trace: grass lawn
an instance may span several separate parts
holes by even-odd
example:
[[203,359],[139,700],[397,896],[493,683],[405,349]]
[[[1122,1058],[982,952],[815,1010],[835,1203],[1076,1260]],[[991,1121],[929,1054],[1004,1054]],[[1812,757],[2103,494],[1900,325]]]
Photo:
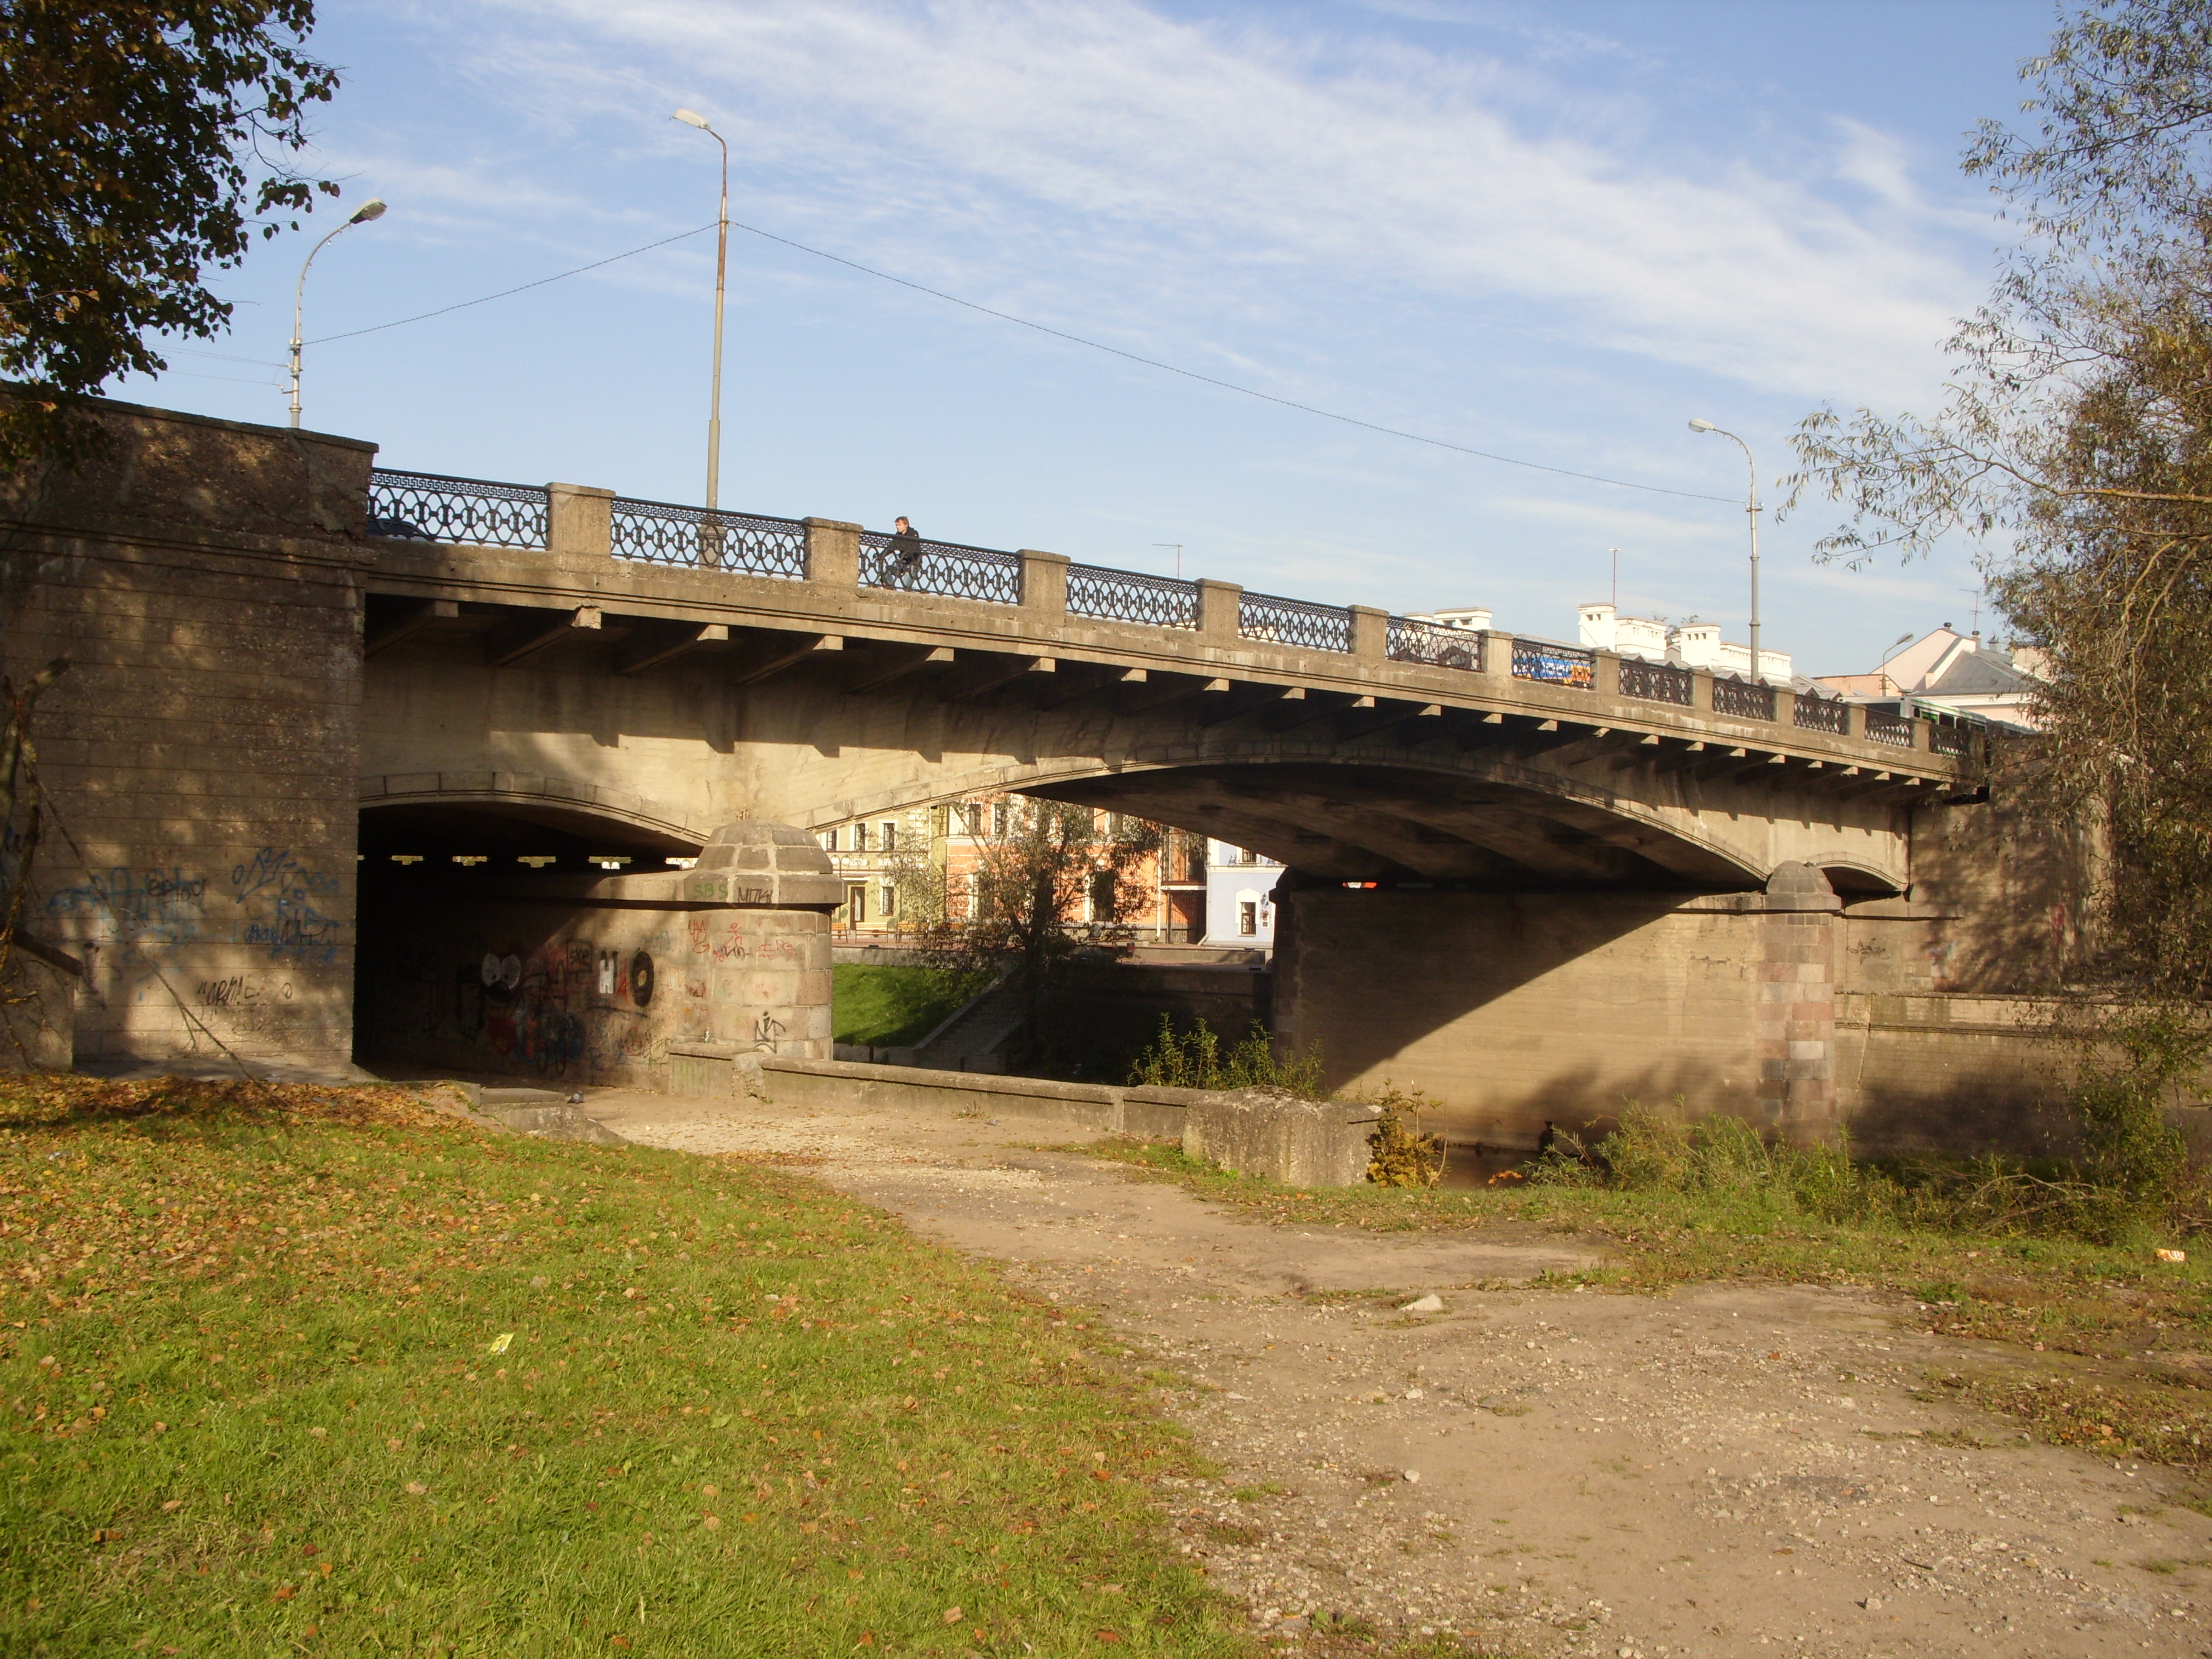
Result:
[[836,1042],[880,1047],[906,1047],[918,1042],[982,987],[976,977],[950,975],[926,967],[839,964],[833,969],[834,1031]]
[[801,1178],[726,1160],[495,1136],[429,1110],[401,1091],[11,1079],[0,1095],[0,1650],[12,1656],[236,1655],[1227,1655],[1249,1651],[1240,1621],[1164,1544],[1146,1489],[1162,1474],[1192,1474],[1189,1449],[1124,1382],[1086,1361],[1086,1325],[1012,1292],[996,1276]]
[[2152,1241],[2114,1248],[2027,1237],[1948,1233],[1869,1223],[1831,1223],[1798,1212],[1757,1193],[1686,1193],[1520,1185],[1473,1188],[1292,1188],[1217,1170],[1164,1144],[1116,1140],[1090,1147],[1274,1224],[1383,1231],[1477,1230],[1573,1233],[1604,1245],[1613,1260],[1602,1269],[1540,1280],[1547,1287],[1659,1294],[1679,1284],[1730,1279],[1880,1287],[1911,1297],[1912,1323],[1931,1333],[2008,1345],[2001,1360],[1929,1373],[1926,1392],[1960,1396],[2012,1417],[2044,1438],[2212,1474],[2212,1267],[2198,1240],[2183,1266],[2158,1262]]

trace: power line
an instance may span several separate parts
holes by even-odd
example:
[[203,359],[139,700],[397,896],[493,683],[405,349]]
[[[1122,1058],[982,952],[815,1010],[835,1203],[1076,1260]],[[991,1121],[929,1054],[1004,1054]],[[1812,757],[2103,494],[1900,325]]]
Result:
[[705,225],[636,248],[511,289],[425,313],[379,325],[325,337],[306,343],[315,345],[373,333],[428,319],[532,289],[618,262],[696,236],[715,228],[714,221]]
[[731,226],[789,247],[988,316],[1132,362],[1276,404],[1371,431],[1499,463],[1613,486],[1688,499],[1740,505],[1735,499],[1669,489],[1557,467],[1481,450],[1326,410],[1141,356],[970,301],[732,219]]
[[[1256,399],[1373,432],[1498,463],[1610,486],[1686,499],[1739,505],[1735,499],[1666,488],[1559,467],[1489,452],[1327,410],[1137,354],[972,301],[733,219],[730,226],[770,241],[946,302],[1072,343]],[[307,343],[317,344],[355,337],[429,319],[555,283],[699,235],[716,226],[711,222],[706,225],[520,286],[413,316],[323,337]]]

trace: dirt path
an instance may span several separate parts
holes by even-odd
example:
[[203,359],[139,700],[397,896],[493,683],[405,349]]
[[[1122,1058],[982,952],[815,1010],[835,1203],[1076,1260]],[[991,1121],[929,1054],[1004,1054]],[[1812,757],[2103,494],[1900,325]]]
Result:
[[[1912,1395],[1932,1369],[2008,1362],[2006,1350],[1929,1337],[1899,1322],[1911,1304],[1818,1287],[1705,1286],[1662,1298],[1516,1289],[1536,1273],[1595,1260],[1571,1244],[1385,1237],[1259,1224],[1081,1154],[1036,1149],[1087,1138],[1035,1123],[877,1112],[722,1111],[666,1097],[602,1093],[586,1109],[632,1139],[696,1152],[736,1152],[803,1160],[824,1181],[900,1216],[919,1232],[1001,1261],[1038,1293],[1099,1312],[1101,1355],[1176,1375],[1170,1407],[1227,1475],[1162,1493],[1188,1552],[1266,1628],[1293,1639],[1351,1617],[1396,1634],[1449,1633],[1510,1653],[1597,1656],[2080,1656],[2211,1654],[2212,1522],[2172,1504],[2169,1474],[2026,1442],[2004,1421]],[[1441,1313],[1401,1313],[1399,1304],[1433,1292]]]

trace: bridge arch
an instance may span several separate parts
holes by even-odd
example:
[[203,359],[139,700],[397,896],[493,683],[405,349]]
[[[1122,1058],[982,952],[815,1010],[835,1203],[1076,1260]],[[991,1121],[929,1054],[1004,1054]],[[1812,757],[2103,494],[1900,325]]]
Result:
[[803,819],[811,827],[1001,791],[1086,804],[1144,817],[1251,848],[1317,876],[1348,880],[1401,878],[1502,887],[1613,887],[1753,890],[1784,861],[1814,861],[1847,872],[1869,891],[1899,891],[1901,872],[1884,869],[1879,848],[1829,848],[1820,859],[1771,833],[1771,823],[1736,812],[1702,811],[1685,796],[1656,801],[1627,799],[1572,774],[1493,755],[1273,744],[1243,750],[1180,744],[1094,760],[1054,759],[969,768],[827,804]]
[[378,854],[430,856],[608,853],[641,860],[696,855],[714,827],[698,822],[681,808],[635,793],[539,775],[449,772],[395,775],[362,779],[361,788],[362,849],[368,863]]

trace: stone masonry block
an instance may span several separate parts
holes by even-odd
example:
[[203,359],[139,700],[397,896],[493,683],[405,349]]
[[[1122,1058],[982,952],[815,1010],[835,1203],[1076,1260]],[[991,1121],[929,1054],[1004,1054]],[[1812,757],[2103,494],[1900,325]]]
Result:
[[1249,1091],[1239,1094],[1208,1096],[1188,1109],[1184,1124],[1183,1152],[1237,1172],[1299,1186],[1349,1186],[1364,1181],[1373,1119],[1372,1111],[1338,1103],[1318,1103]]

